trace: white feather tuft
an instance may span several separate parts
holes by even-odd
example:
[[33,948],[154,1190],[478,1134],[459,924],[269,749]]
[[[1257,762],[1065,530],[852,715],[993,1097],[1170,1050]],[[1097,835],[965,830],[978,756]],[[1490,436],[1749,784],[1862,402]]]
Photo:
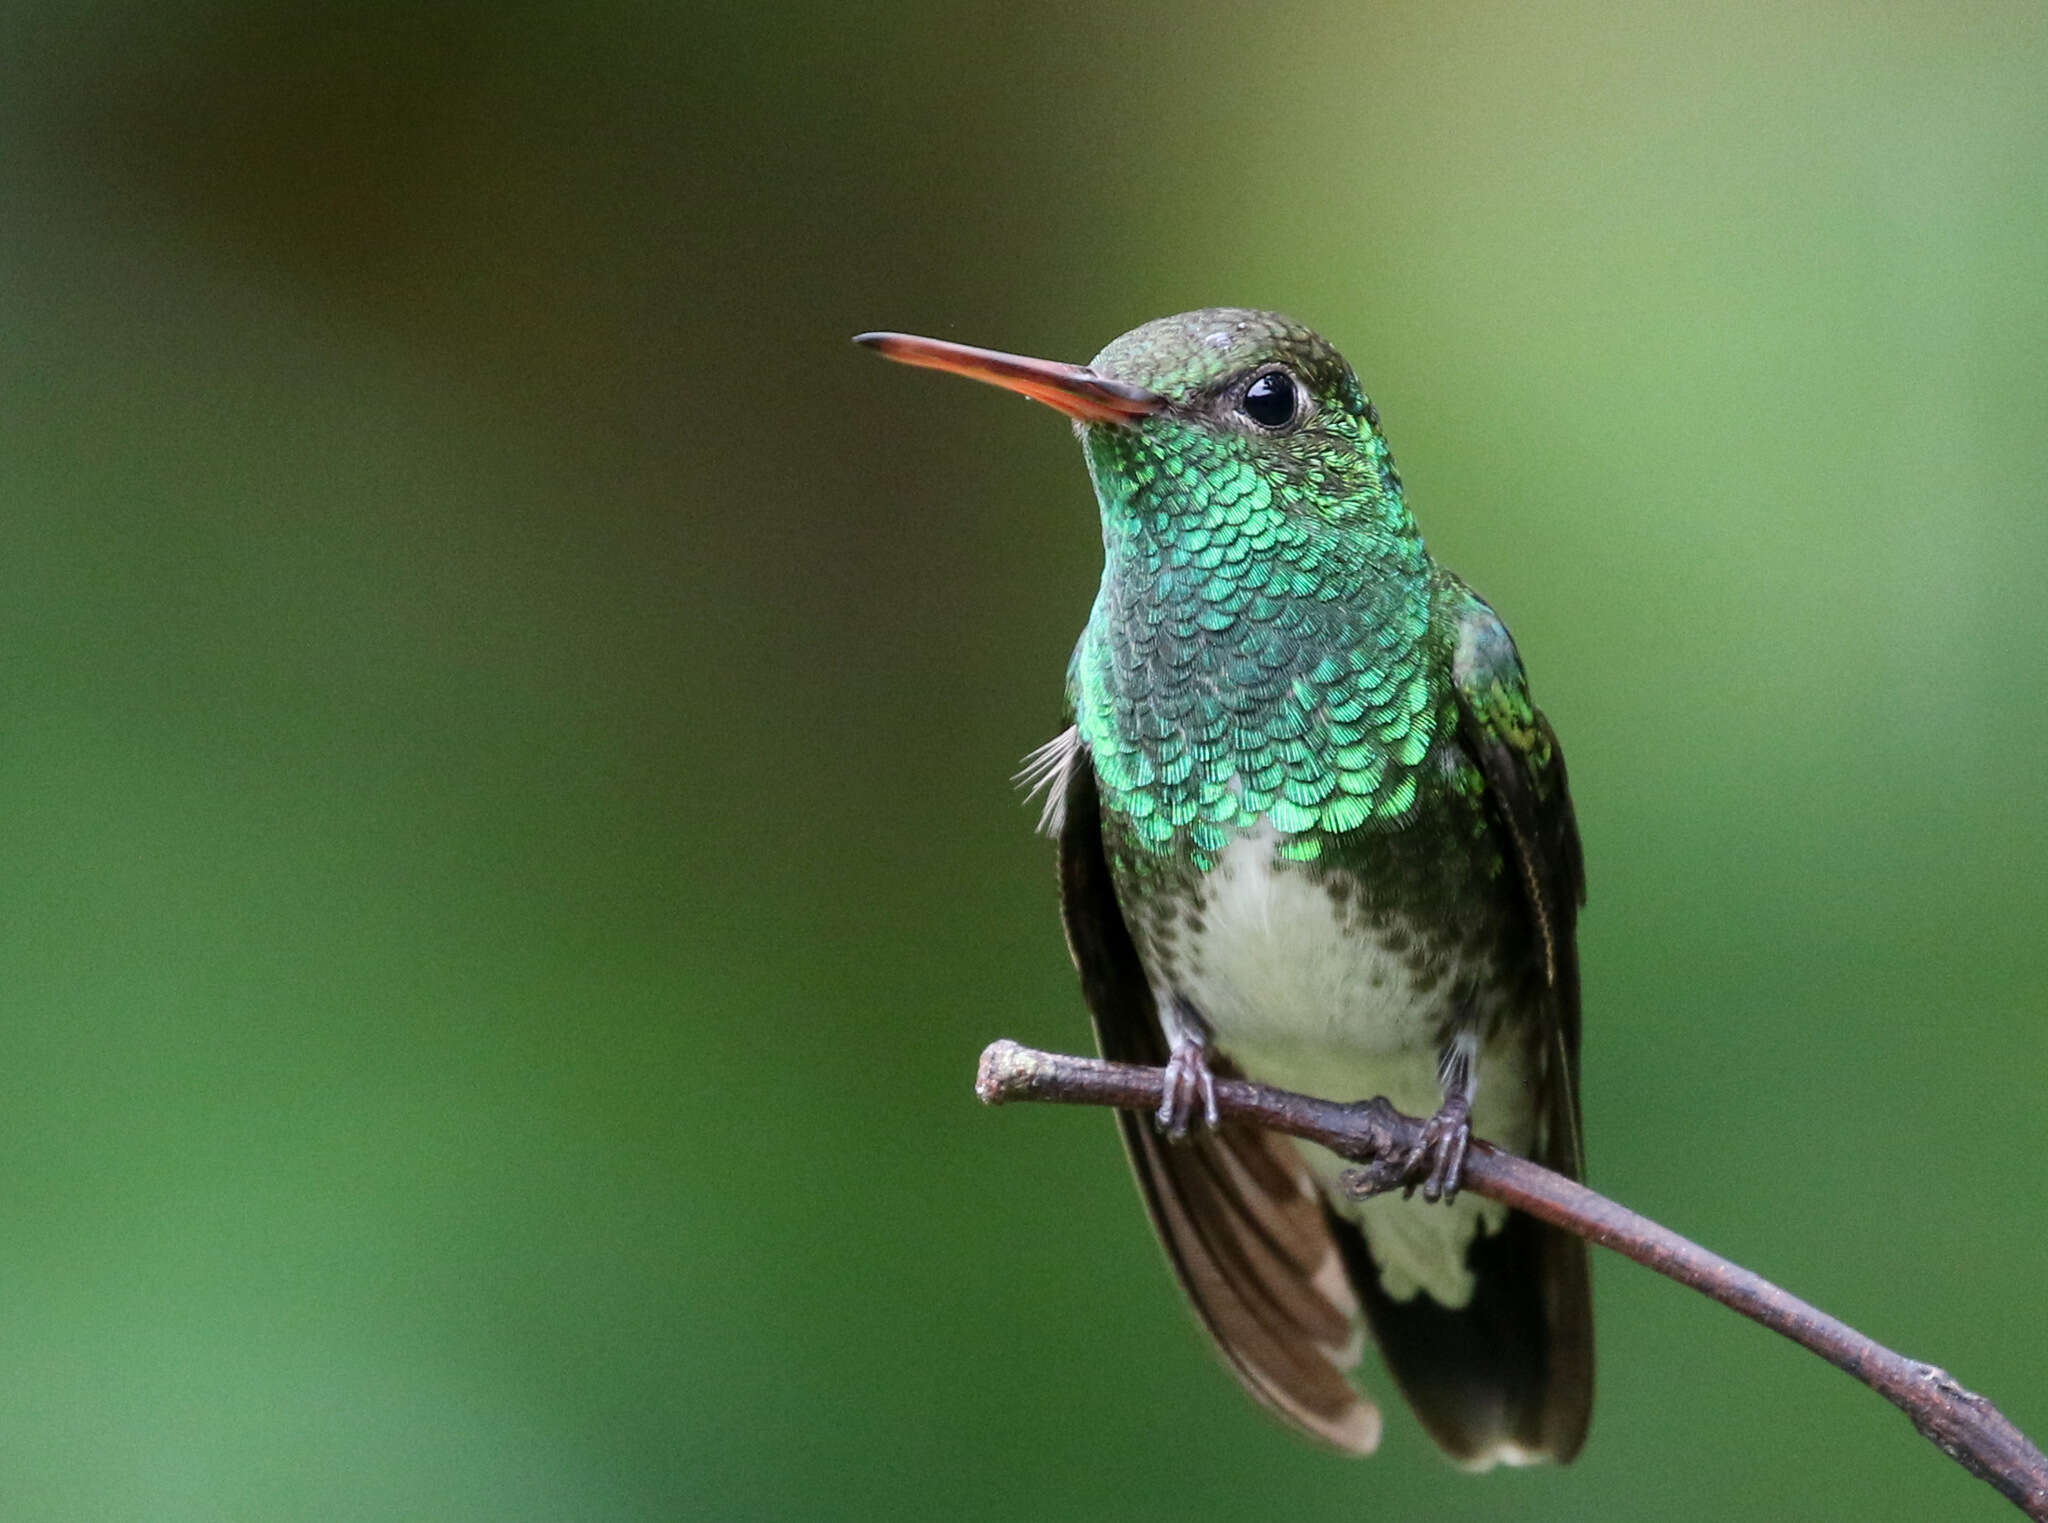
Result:
[[1071,726],[1054,738],[1030,753],[1012,780],[1025,787],[1027,802],[1043,791],[1045,796],[1036,829],[1042,834],[1056,837],[1064,827],[1066,792],[1070,772],[1082,750],[1077,726]]

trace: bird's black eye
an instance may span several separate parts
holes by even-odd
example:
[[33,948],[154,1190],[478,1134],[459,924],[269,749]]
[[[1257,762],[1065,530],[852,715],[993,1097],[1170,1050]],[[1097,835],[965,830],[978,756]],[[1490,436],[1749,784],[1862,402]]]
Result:
[[1285,372],[1273,371],[1256,377],[1246,390],[1242,404],[1242,412],[1254,423],[1266,429],[1282,429],[1293,421],[1297,410],[1297,387]]

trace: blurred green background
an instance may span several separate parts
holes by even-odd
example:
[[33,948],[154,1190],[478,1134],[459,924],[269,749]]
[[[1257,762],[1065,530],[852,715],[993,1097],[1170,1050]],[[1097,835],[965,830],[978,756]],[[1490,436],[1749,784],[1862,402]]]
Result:
[[1211,302],[1285,307],[1338,341],[1380,404],[1426,533],[1509,617],[1570,753],[1589,859],[1587,1109],[1594,1182],[1981,1389],[2046,1435],[2041,1093],[2048,569],[2048,14],[2037,5],[994,7],[108,3],[0,11],[0,968],[0,1512],[23,1519],[2004,1517],[2006,1507],[1835,1371],[1617,1259],[1600,1262],[1601,1394],[1590,1448],[1570,1471],[1456,1476],[1394,1399],[1380,1458],[1330,1459],[1268,1423],[1209,1355],[1167,1279],[1104,1116],[973,1103],[972,1061],[991,1037],[1084,1046],[1044,845],[1007,776],[1055,726],[1063,661],[1092,595],[1100,546],[1080,460],[1060,420],[1011,397],[882,365],[845,338],[889,326],[1079,360],[1142,319]]

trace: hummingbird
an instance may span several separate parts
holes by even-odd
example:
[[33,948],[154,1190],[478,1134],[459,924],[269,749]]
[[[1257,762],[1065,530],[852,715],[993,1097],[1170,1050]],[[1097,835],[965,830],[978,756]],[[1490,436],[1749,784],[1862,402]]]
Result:
[[[1077,366],[890,332],[857,337],[890,359],[986,381],[1053,407],[1072,420],[1098,500],[1105,557],[1102,580],[1066,676],[1066,727],[1019,774],[1047,795],[1041,827],[1057,839],[1063,927],[1104,1056],[1166,1069],[1158,1116],[1117,1115],[1149,1215],[1198,1318],[1244,1387],[1283,1420],[1347,1454],[1377,1449],[1382,1416],[1352,1380],[1368,1328],[1395,1382],[1434,1441],[1464,1467],[1572,1461],[1585,1441],[1592,1395],[1591,1298],[1585,1244],[1576,1237],[1458,1189],[1473,1132],[1575,1179],[1583,1175],[1576,916],[1584,901],[1583,862],[1562,752],[1502,619],[1424,548],[1373,404],[1340,353],[1308,327],[1272,311],[1214,307],[1145,323]],[[1339,1100],[1379,1096],[1428,1120],[1402,1192],[1352,1199],[1334,1153],[1216,1117],[1214,1081],[1226,1074]]]

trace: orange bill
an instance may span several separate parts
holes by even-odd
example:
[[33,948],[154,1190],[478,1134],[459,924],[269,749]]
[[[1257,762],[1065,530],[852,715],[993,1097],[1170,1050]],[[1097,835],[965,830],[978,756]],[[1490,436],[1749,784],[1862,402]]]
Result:
[[1082,422],[1092,424],[1128,424],[1163,410],[1167,399],[1146,388],[1099,375],[1088,367],[1027,357],[906,334],[879,332],[858,335],[854,341],[898,362],[945,371],[1008,389],[1054,408]]

